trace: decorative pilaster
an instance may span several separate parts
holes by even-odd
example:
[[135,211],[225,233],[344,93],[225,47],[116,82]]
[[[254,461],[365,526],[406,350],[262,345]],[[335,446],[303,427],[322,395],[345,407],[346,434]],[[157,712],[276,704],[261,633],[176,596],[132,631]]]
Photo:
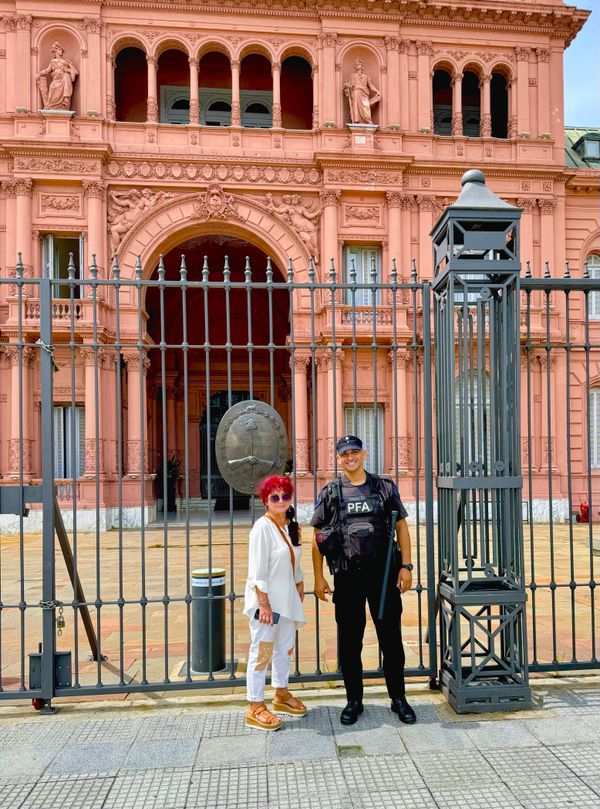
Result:
[[543,48],[537,48],[535,51],[537,58],[538,88],[538,136],[549,137],[551,128],[550,120],[551,114],[550,89],[550,50]]
[[33,443],[31,429],[32,414],[30,409],[32,396],[31,369],[34,363],[36,353],[34,348],[25,346],[20,350],[15,346],[4,347],[4,354],[11,366],[10,383],[10,437],[8,442],[9,458],[9,476],[15,480],[20,477],[21,469],[24,478],[29,478],[33,473]]
[[157,98],[157,75],[158,61],[156,58],[146,55],[147,67],[147,81],[148,87],[147,110],[147,123],[158,123],[159,119],[159,110]]
[[[96,475],[96,464],[97,460],[99,473],[104,473],[103,460],[103,454],[101,446],[99,431],[96,430],[97,410],[102,400],[101,373],[100,369],[102,356],[98,350],[98,358],[93,347],[84,345],[79,351],[80,356],[83,361],[85,377],[85,454],[84,475],[91,478]],[[98,381],[98,396],[96,396],[96,377]]]
[[400,109],[400,125],[401,131],[406,132],[410,129],[409,83],[408,80],[408,55],[411,41],[400,39],[398,43],[399,59],[400,93],[401,98]]
[[7,272],[14,271],[17,254],[16,235],[16,182],[13,180],[2,182],[1,187],[5,197],[5,223],[6,227],[5,236],[5,249],[4,266]]
[[83,180],[83,186],[84,196],[87,206],[88,238],[88,249],[87,253],[90,264],[94,254],[100,277],[104,277],[106,265],[105,249],[106,235],[104,210],[105,192],[105,184],[100,180]]
[[16,45],[17,59],[15,65],[15,73],[12,80],[16,83],[17,92],[16,101],[16,112],[29,113],[33,107],[31,95],[31,31],[33,20],[31,15],[21,14],[16,17],[17,26],[16,39]]
[[274,62],[272,65],[272,89],[273,95],[272,118],[272,128],[282,128],[281,88],[281,62]]
[[517,60],[517,101],[518,135],[528,137],[530,133],[529,92],[529,64],[530,48],[516,47],[515,52]]
[[523,209],[523,214],[521,220],[521,261],[524,274],[526,270],[528,260],[533,270],[533,217],[537,208],[536,199],[524,198],[518,198],[516,201],[517,206]]
[[401,222],[401,206],[403,194],[397,191],[386,191],[386,197],[388,212],[389,255],[390,259],[389,264],[395,259],[399,266],[402,260],[402,245]]
[[318,36],[322,57],[320,61],[322,68],[320,72],[322,78],[320,98],[321,116],[322,125],[328,126],[334,126],[338,124],[336,112],[337,108],[336,87],[337,80],[336,71],[336,52],[338,41],[337,33],[325,32]]
[[28,178],[20,178],[15,181],[16,205],[16,239],[17,253],[21,251],[23,264],[25,269],[31,270],[32,266],[32,211],[33,181]]
[[417,195],[416,199],[419,210],[419,269],[422,276],[428,278],[432,277],[433,272],[430,242],[430,233],[433,226],[433,214],[435,202],[435,197],[428,195]]
[[302,474],[310,471],[308,429],[308,396],[307,369],[310,362],[310,352],[295,349],[293,360],[294,392],[295,436],[296,450],[295,455],[296,471]]
[[321,239],[321,262],[325,272],[327,272],[330,265],[330,261],[333,257],[337,270],[338,244],[337,240],[338,234],[338,209],[341,198],[341,191],[332,189],[323,189],[320,193],[320,197],[322,206],[320,235]]
[[106,101],[106,118],[112,121],[116,120],[116,111],[114,85],[116,64],[116,60],[109,54],[107,54],[106,79],[106,86],[107,90]]
[[[122,354],[127,367],[128,412],[127,453],[127,476],[132,477],[138,477],[148,470],[148,463],[147,452],[143,452],[142,441],[141,425],[147,425],[146,374],[151,362],[144,351],[140,362],[140,354],[138,350],[132,351],[128,350]],[[174,423],[167,426],[175,428],[177,420],[174,413],[168,414]],[[148,436],[145,435],[145,447],[148,446]],[[167,399],[168,403],[172,401],[174,406],[174,397]]]
[[[408,431],[408,420],[407,415],[410,411],[408,404],[411,398],[409,394],[412,384],[408,384],[408,373],[412,366],[413,353],[405,349],[397,349],[388,351],[388,363],[390,367],[390,372],[395,375],[396,398],[395,411],[392,406],[392,433],[397,449],[399,471],[405,471],[411,468],[412,460],[412,453],[411,442]],[[389,391],[393,391],[394,382],[390,378]],[[395,449],[392,453],[391,464],[395,461]]]
[[463,131],[462,97],[462,85],[463,73],[455,73],[452,79],[452,136],[463,136]]
[[387,56],[388,82],[388,97],[387,101],[388,111],[388,126],[400,126],[400,84],[401,86],[399,51],[400,40],[396,37],[390,36],[386,36],[385,41]]
[[194,58],[189,58],[188,60],[190,72],[190,95],[189,118],[189,123],[193,125],[198,125],[200,122],[199,111],[198,64],[198,60]]
[[418,128],[420,132],[425,133],[430,131],[430,124],[432,104],[432,86],[430,78],[430,60],[433,53],[433,48],[431,42],[417,41],[416,45],[418,57],[417,62],[418,86]]
[[312,130],[318,130],[320,126],[319,113],[319,80],[318,65],[314,65],[311,72],[313,93]]
[[509,96],[509,110],[508,133],[507,131],[508,138],[516,138],[518,133],[518,114],[517,91],[517,83],[515,78],[508,81],[507,85]]
[[232,107],[231,124],[233,126],[241,127],[240,87],[240,69],[241,65],[239,60],[232,60],[231,64]]
[[542,198],[537,200],[541,218],[540,227],[540,240],[542,248],[541,260],[543,265],[548,261],[551,272],[556,271],[554,248],[555,238],[554,215],[557,203],[555,198]]
[[480,122],[480,137],[491,137],[492,131],[491,106],[490,86],[491,80],[490,74],[484,74],[481,79],[479,85],[482,101],[482,110]]
[[332,349],[326,349],[321,360],[327,374],[327,465],[328,471],[333,470],[336,439],[344,433],[343,386],[343,367],[344,351],[340,349],[335,349],[335,362]]

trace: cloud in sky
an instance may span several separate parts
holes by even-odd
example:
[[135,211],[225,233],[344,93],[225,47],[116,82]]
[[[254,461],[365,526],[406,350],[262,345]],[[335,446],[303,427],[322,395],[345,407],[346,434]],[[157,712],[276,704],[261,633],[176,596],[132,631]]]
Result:
[[591,10],[592,14],[565,53],[564,66],[565,126],[600,127],[600,0],[579,0],[576,6]]

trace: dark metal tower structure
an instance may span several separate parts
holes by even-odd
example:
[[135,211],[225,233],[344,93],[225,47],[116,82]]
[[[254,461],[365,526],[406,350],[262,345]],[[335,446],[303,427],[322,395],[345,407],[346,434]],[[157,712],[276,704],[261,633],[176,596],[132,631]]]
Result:
[[483,173],[472,169],[463,176],[460,198],[445,211],[433,230],[437,461],[439,580],[438,590],[441,618],[441,686],[453,708],[458,712],[501,710],[531,706],[531,697],[528,683],[523,550],[519,405],[520,344],[519,333],[519,223],[521,210],[497,197],[486,185]]

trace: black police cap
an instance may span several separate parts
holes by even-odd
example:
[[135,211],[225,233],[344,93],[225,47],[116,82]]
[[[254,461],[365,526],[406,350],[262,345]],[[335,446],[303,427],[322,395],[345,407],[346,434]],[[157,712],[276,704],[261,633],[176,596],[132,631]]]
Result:
[[336,445],[336,453],[340,455],[349,450],[363,450],[363,443],[359,438],[353,435],[346,435],[339,439]]

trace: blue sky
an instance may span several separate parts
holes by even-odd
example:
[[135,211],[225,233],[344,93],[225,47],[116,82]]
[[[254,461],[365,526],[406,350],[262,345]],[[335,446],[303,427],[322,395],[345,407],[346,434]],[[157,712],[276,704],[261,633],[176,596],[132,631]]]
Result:
[[[565,53],[564,71],[565,91],[565,125],[600,127],[600,0],[577,0],[576,6],[593,11],[582,29]],[[569,0],[569,6],[574,0]]]

